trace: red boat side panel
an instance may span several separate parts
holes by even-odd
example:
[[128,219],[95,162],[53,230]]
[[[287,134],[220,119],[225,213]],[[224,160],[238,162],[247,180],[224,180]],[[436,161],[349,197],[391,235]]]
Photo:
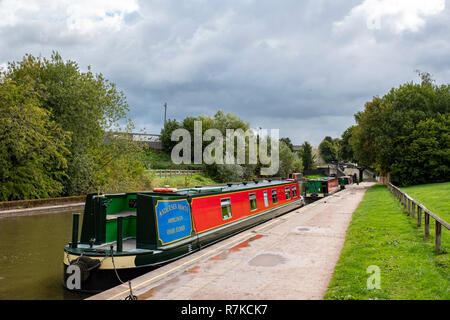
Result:
[[329,181],[328,182],[328,192],[331,193],[340,188],[339,184],[338,179],[334,179]]
[[[198,234],[212,229],[252,215],[257,214],[272,208],[297,200],[300,196],[298,183],[295,183],[279,186],[260,188],[262,189],[245,190],[217,195],[193,198],[192,203],[192,210],[194,227]],[[232,215],[231,219],[223,220],[220,199],[230,198],[231,202]],[[256,193],[257,206],[256,210],[250,212],[250,207],[249,194]],[[278,203],[272,204],[272,193],[273,188],[277,190]],[[291,200],[286,200],[285,191],[285,187],[290,187]],[[292,199],[292,186],[296,186],[297,190],[297,197]],[[268,199],[268,205],[266,208],[264,201],[264,191],[267,191]]]

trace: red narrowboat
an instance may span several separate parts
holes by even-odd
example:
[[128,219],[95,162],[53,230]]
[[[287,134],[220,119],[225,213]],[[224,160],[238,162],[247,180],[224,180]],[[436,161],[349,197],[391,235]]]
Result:
[[149,192],[98,195],[93,193],[87,196],[82,224],[81,236],[78,240],[79,215],[75,214],[72,235],[72,242],[64,247],[64,286],[70,290],[98,292],[119,284],[200,249],[255,225],[261,223],[304,205],[304,200],[300,193],[299,182],[293,179],[274,181],[267,180],[242,183],[179,189],[159,188]]

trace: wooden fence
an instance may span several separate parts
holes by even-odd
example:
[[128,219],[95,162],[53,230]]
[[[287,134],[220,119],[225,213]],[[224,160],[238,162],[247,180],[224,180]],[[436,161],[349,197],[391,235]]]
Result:
[[174,176],[191,176],[197,174],[201,174],[203,170],[189,170],[159,169],[151,169],[153,170],[148,170],[152,173],[161,178],[166,178]]
[[441,218],[436,215],[429,210],[422,204],[415,200],[395,186],[389,182],[386,184],[391,193],[400,201],[408,213],[412,218],[417,218],[417,226],[420,227],[422,223],[422,214],[424,214],[424,227],[425,237],[429,238],[430,234],[430,216],[435,220],[435,250],[439,252],[442,250],[441,243],[442,225],[448,230],[450,230],[450,224],[445,221]]

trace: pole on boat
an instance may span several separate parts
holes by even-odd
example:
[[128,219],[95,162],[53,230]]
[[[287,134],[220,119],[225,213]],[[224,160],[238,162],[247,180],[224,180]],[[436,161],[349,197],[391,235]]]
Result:
[[72,237],[71,248],[77,248],[78,240],[79,221],[80,214],[78,213],[74,213],[73,216],[73,220]]
[[118,217],[117,220],[117,240],[116,251],[118,252],[122,252],[123,246],[123,235],[122,231],[123,227],[123,217]]

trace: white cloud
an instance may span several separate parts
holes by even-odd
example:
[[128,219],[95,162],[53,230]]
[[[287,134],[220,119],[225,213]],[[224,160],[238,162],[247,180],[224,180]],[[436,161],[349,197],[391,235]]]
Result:
[[105,29],[116,30],[120,29],[123,24],[125,15],[137,11],[139,7],[137,0],[79,0],[75,1],[69,0],[34,0],[26,1],[4,0],[0,2],[0,27],[11,26],[34,23],[55,24],[65,26],[68,32],[72,32],[84,34],[91,32],[103,32]]
[[392,27],[396,33],[401,33],[405,31],[417,31],[424,26],[428,17],[441,13],[445,8],[445,0],[364,0],[363,3],[353,8],[347,16],[342,20],[335,23],[335,29],[338,30],[348,26],[352,26],[356,23],[360,23],[364,20],[368,29],[381,29],[387,27]]

